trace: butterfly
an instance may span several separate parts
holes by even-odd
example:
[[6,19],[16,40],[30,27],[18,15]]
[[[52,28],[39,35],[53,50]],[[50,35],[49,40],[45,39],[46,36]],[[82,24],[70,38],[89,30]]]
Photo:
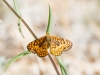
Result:
[[71,41],[58,37],[54,36],[51,36],[47,34],[46,36],[43,36],[29,43],[27,46],[28,51],[32,52],[32,53],[36,54],[40,57],[44,57],[48,55],[48,48],[50,48],[50,54],[54,55],[55,56],[60,56],[64,50],[65,51],[66,51],[72,48],[72,44],[73,45]]

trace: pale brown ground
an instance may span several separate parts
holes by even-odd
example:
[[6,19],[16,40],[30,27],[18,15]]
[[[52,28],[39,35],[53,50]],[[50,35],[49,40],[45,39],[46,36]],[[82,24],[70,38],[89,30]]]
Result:
[[[26,21],[33,31],[37,36],[38,37],[44,36],[47,24],[48,18],[48,4],[50,4],[52,11],[53,16],[53,20],[51,34],[52,35],[58,36],[69,40],[73,42],[73,46],[72,49],[67,52],[64,52],[61,56],[62,60],[65,65],[66,70],[68,74],[69,75],[100,75],[100,1],[98,0],[16,0],[19,2],[17,2],[20,9],[21,14],[25,21]],[[27,50],[26,47],[28,43],[34,40],[34,38],[32,36],[23,24],[21,23],[22,30],[25,37],[24,39],[22,38],[18,29],[17,22],[18,18],[14,15],[10,9],[4,4],[2,0],[0,0],[0,75],[56,75],[56,73],[48,57],[45,57],[44,60],[41,60],[36,54],[32,54],[25,56],[14,62],[7,68],[6,72],[4,72],[4,67],[7,62],[12,58],[18,54]],[[13,7],[13,2],[12,0],[8,0],[10,5]]]

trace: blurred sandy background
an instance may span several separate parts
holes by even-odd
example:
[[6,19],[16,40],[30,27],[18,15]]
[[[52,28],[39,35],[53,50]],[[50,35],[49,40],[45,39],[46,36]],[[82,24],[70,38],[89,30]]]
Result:
[[[69,40],[73,42],[73,46],[71,50],[68,51],[63,53],[61,56],[62,60],[65,65],[66,70],[68,74],[69,75],[100,75],[100,0],[17,0],[18,6],[22,15],[22,16],[27,23],[31,28],[33,31],[37,36],[38,37],[45,35],[45,31],[47,26],[48,16],[48,4],[50,4],[52,10],[53,18],[52,28],[51,35],[53,35],[61,37]],[[2,0],[0,0],[0,75],[56,75],[56,73],[53,66],[52,65],[47,55],[43,60],[40,58],[35,54],[30,54],[23,57],[14,62],[7,68],[6,72],[4,72],[4,67],[7,62],[15,56],[27,50],[26,47],[28,43],[34,40],[34,38],[32,36],[23,24],[21,22],[22,31],[25,37],[26,38],[22,38],[18,29],[17,22],[18,19],[12,12],[4,3]],[[13,2],[13,0],[7,0],[9,4],[13,7],[14,7]]]

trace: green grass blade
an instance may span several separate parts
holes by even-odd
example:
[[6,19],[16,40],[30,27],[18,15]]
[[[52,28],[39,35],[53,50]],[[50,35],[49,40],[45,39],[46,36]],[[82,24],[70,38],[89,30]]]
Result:
[[28,54],[30,54],[30,52],[29,51],[25,51],[25,52],[19,54],[11,59],[6,65],[4,69],[4,72],[10,64],[20,58]]
[[20,18],[17,23],[18,24],[18,28],[20,32],[20,33],[24,39],[24,36],[22,32],[20,23],[21,19],[22,18]]
[[21,14],[19,10],[17,5],[16,0],[13,0],[15,9],[17,13],[20,17],[17,23],[18,24],[18,28],[23,38],[24,38],[24,36],[22,32],[20,23],[21,21]]
[[52,18],[50,17],[52,17],[50,5],[49,6],[49,15],[48,20],[48,24],[47,28],[46,33],[50,34],[51,28],[51,22]]
[[16,0],[13,0],[14,4],[15,10],[19,16],[21,16],[20,12],[18,8]]
[[58,58],[57,56],[58,63],[59,63],[62,75],[67,75],[66,69],[65,69],[63,65],[64,65],[61,60],[60,55]]
[[[48,20],[48,24],[47,28],[46,33],[50,34],[51,29],[51,25],[52,21],[51,21],[52,19],[52,15],[50,5],[49,7],[49,15]],[[64,67],[60,57],[57,57],[58,63],[59,63],[62,75],[67,75],[67,73]]]

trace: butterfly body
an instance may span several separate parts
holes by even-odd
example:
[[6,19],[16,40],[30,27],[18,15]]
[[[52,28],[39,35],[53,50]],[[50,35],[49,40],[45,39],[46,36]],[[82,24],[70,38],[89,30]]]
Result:
[[54,36],[46,35],[47,36],[40,37],[40,38],[35,40],[31,42],[27,45],[27,48],[30,52],[35,53],[40,57],[44,57],[44,56],[48,55],[48,49],[50,46],[50,53],[55,56],[59,56],[63,51],[67,51],[67,50],[71,49],[72,45],[72,44],[73,43],[68,40],[58,37]]

